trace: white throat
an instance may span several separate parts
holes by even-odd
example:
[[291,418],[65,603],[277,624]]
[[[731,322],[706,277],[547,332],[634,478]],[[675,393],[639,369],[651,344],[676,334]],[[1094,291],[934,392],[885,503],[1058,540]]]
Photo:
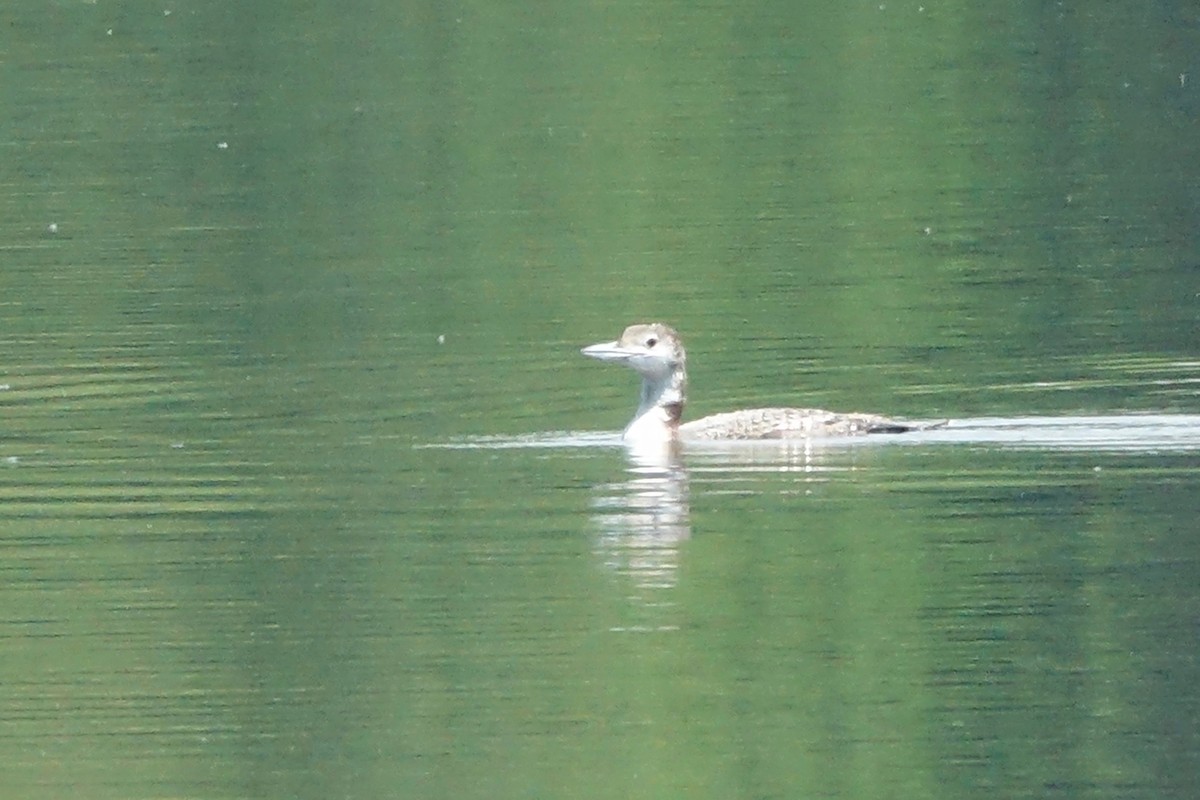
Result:
[[634,418],[626,428],[623,435],[623,440],[642,442],[670,441],[675,438],[685,402],[686,382],[686,370],[680,362],[667,372],[643,376],[639,406]]

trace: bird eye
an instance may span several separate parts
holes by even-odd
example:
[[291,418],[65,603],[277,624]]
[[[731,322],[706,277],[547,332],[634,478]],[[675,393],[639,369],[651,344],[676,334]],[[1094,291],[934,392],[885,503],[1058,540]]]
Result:
[[653,337],[646,339],[646,347],[652,348],[656,345],[658,340]]

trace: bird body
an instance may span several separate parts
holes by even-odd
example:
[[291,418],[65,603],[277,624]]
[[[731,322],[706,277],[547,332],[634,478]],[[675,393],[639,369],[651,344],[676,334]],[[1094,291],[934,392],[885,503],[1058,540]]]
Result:
[[689,422],[682,422],[687,387],[686,356],[680,336],[672,327],[659,323],[629,325],[618,340],[582,348],[582,354],[601,360],[625,364],[641,375],[642,383],[639,406],[633,420],[625,429],[623,437],[627,442],[642,443],[688,441],[800,439],[908,432],[942,425],[946,422],[927,424],[908,422],[872,414],[832,412],[820,409],[775,407],[746,409],[713,415]]

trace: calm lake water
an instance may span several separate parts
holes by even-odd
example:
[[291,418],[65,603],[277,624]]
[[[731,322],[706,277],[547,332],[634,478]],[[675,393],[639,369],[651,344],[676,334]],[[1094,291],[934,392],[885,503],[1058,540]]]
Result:
[[[0,571],[0,795],[6,798],[661,797],[1194,798],[1200,791],[1200,193],[1200,16],[1185,4],[963,8],[927,3],[507,7],[488,4],[310,5],[14,2],[1,25],[0,179]],[[691,449],[675,460],[645,460],[617,440],[637,400],[635,375],[582,358],[578,349],[654,319],[677,325],[689,344],[690,417],[751,405],[805,405],[952,421],[946,429],[879,441]]]

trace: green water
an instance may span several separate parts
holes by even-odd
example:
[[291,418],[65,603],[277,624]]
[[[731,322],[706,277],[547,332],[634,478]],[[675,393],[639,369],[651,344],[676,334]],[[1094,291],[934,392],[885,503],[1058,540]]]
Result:
[[666,475],[552,432],[618,430],[633,412],[634,376],[578,356],[633,321],[667,320],[688,337],[693,416],[743,405],[811,405],[930,418],[1196,412],[1200,74],[1200,19],[1185,4],[968,8],[957,4],[579,5],[14,2],[0,18],[0,571],[0,793],[5,797],[936,797],[1195,797],[1200,766],[1196,448],[1024,447],[964,442],[839,449],[795,458],[691,457]]

